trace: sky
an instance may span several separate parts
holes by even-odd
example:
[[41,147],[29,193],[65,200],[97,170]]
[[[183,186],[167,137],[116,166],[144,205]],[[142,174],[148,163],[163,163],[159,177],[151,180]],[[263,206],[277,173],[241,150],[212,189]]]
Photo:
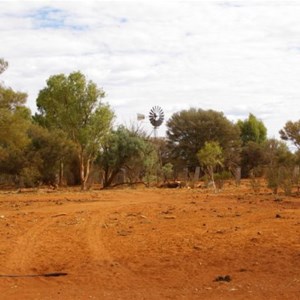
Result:
[[[149,110],[158,104],[165,112],[165,121],[158,131],[158,135],[165,136],[166,122],[175,112],[192,107],[220,111],[231,121],[244,120],[251,113],[264,122],[268,130],[268,137],[280,138],[278,132],[288,120],[300,120],[300,1],[286,0],[254,0],[142,1],[41,1],[6,1],[0,0],[0,56],[10,63],[7,71],[1,75],[0,79],[5,85],[28,94],[27,106],[35,113],[37,93],[46,86],[46,81],[51,75],[81,71],[88,79],[93,81],[106,92],[105,102],[109,103],[116,115],[115,124],[138,124],[149,132],[153,131],[148,118]],[[146,116],[145,121],[137,121],[138,112]]]

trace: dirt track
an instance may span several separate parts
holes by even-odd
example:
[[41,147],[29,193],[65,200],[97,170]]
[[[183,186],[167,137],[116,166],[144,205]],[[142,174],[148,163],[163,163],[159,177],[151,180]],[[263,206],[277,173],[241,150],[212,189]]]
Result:
[[[130,189],[126,190],[81,192],[71,191],[16,193],[0,193],[0,299],[300,299],[300,198],[285,197],[280,201],[266,191],[257,196],[246,187],[236,188],[232,186],[216,195],[203,190]],[[69,275],[58,277],[9,277],[5,275],[33,275],[53,272],[65,272]],[[225,275],[230,275],[230,282],[222,281]]]

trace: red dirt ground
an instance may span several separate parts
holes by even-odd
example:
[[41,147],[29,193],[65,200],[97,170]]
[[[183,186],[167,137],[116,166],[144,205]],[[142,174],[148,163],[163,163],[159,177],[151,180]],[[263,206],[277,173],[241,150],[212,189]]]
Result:
[[[53,192],[45,190],[18,193],[0,192],[0,299],[189,299],[300,299],[300,198],[283,196],[278,198],[266,191],[256,195],[245,185],[238,188],[230,185],[217,195],[203,189],[126,189],[120,190],[80,192],[73,189]],[[53,272],[66,272],[67,276],[55,277],[27,277],[23,275],[34,275]],[[230,275],[230,281],[215,281]],[[8,277],[15,274],[22,277]]]

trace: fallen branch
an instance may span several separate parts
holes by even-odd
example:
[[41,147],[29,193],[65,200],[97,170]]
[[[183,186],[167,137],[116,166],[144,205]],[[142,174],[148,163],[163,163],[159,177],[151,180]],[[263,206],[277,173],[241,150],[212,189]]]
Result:
[[55,277],[64,276],[68,275],[68,273],[62,272],[55,272],[53,273],[32,274],[23,274],[25,275],[17,274],[0,274],[0,277],[11,278],[15,278],[32,277]]
[[50,217],[54,218],[55,217],[65,216],[68,214],[64,213],[59,214],[53,215]]

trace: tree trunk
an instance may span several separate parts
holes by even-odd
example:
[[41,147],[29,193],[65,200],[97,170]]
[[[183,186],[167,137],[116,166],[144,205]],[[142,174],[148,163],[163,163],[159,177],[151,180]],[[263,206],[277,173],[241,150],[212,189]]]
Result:
[[213,187],[215,194],[217,191],[214,179],[214,172],[213,168],[209,167],[208,169],[208,173],[209,172]]
[[64,168],[64,164],[63,161],[60,161],[59,177],[59,180],[58,185],[61,187],[63,184]]
[[85,162],[84,156],[85,155],[81,152],[79,156],[80,164],[80,172],[81,188],[82,190],[86,190],[87,188],[87,182],[89,177],[91,166],[91,159],[89,158],[87,158]]
[[105,172],[105,176],[103,186],[103,188],[105,188],[109,187],[112,183],[117,174],[118,174],[119,170],[113,170],[110,175],[108,173],[110,172]]

